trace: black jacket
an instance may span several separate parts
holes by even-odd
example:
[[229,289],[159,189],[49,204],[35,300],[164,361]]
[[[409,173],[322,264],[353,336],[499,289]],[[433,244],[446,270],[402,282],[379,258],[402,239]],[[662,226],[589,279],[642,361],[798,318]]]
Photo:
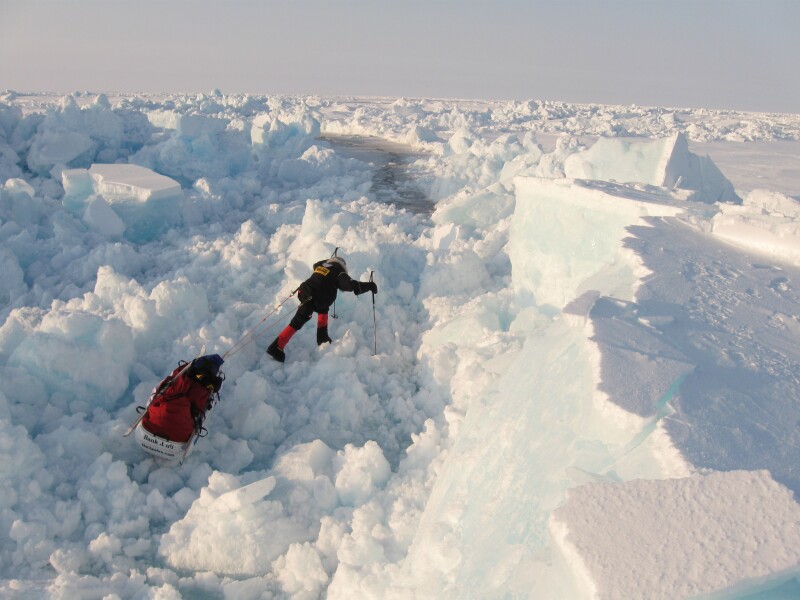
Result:
[[336,299],[338,290],[352,291],[356,296],[369,290],[363,287],[361,282],[352,279],[346,271],[340,264],[323,260],[314,264],[314,273],[298,287],[298,296],[301,302],[305,302],[309,298],[317,312],[326,312]]

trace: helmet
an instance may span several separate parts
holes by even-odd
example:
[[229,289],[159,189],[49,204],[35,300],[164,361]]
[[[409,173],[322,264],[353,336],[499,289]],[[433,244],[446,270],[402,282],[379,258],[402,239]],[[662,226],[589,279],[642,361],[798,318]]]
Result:
[[341,266],[344,270],[345,272],[347,271],[347,267],[346,262],[344,258],[337,256],[335,256],[328,259],[327,262],[337,264]]

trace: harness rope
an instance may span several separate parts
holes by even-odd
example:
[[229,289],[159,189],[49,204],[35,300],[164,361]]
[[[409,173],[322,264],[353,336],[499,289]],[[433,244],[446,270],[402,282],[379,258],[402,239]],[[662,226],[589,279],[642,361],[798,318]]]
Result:
[[[246,347],[249,343],[253,342],[275,328],[281,322],[277,320],[269,325],[261,331],[256,332],[267,320],[282,308],[284,304],[290,300],[297,292],[299,288],[294,290],[291,294],[276,306],[270,312],[248,331],[222,355],[223,360],[236,354]],[[312,299],[308,298],[298,306],[302,306]]]

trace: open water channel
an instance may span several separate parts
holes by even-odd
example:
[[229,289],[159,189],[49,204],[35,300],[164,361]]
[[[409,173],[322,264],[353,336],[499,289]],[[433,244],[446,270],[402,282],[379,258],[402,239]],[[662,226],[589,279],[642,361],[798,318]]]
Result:
[[409,165],[424,155],[410,146],[374,136],[332,134],[326,133],[319,138],[330,144],[332,149],[343,156],[356,159],[369,164],[373,167],[372,187],[371,191],[379,201],[393,204],[414,213],[430,215],[434,212],[435,205],[418,186]]

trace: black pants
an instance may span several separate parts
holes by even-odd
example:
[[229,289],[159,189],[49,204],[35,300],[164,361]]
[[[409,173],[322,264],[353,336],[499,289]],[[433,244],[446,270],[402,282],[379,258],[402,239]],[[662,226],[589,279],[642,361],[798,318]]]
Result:
[[298,298],[301,303],[289,324],[296,330],[301,329],[311,318],[314,312],[321,314],[327,314],[329,310],[329,306],[320,306],[315,304],[312,297],[307,296],[301,289],[298,293]]

